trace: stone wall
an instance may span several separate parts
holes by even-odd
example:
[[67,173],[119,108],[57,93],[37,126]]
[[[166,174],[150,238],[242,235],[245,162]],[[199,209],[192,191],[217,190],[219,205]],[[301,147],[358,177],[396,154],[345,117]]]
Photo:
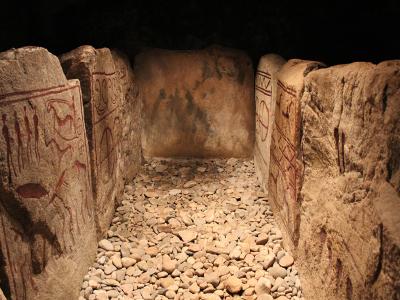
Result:
[[254,153],[254,160],[257,176],[260,180],[261,185],[264,191],[268,191],[268,185],[270,161],[270,147],[272,134],[272,130],[275,118],[275,105],[277,85],[276,74],[286,61],[283,58],[274,54],[264,55],[260,60],[255,77],[255,94],[256,116],[256,131]]
[[254,79],[251,61],[242,51],[213,47],[204,50],[194,51],[174,51],[155,49],[145,51],[136,57],[135,68],[143,102],[143,123],[142,145],[145,156],[173,157],[178,156],[205,157],[247,157],[252,155],[254,139],[254,106],[253,95]]
[[95,201],[96,215],[96,224],[99,237],[103,236],[108,228],[114,213],[116,202],[120,197],[123,187],[123,176],[119,167],[121,159],[121,144],[123,124],[121,113],[121,109],[125,94],[125,88],[120,81],[120,73],[116,67],[110,50],[106,48],[96,49],[90,46],[82,46],[61,56],[60,61],[67,78],[78,78],[82,84],[82,90],[85,108],[85,119],[88,135],[91,158],[93,185],[93,193]]
[[27,47],[0,53],[0,109],[2,117],[2,135],[0,139],[0,269],[1,287],[8,299],[77,299],[82,277],[91,263],[96,250],[96,238],[94,222],[94,207],[90,174],[90,165],[80,86],[77,80],[67,81],[57,58],[44,49],[35,47]]
[[130,182],[137,173],[142,161],[141,140],[142,121],[141,114],[141,103],[138,86],[134,74],[127,56],[117,50],[112,50],[111,54],[113,58],[117,75],[122,86],[123,100],[121,106],[122,124],[121,157],[119,167],[125,182]]
[[357,63],[337,66],[312,72],[305,78],[305,90],[302,100],[302,134],[301,145],[303,150],[304,180],[301,190],[302,211],[300,225],[300,236],[297,251],[307,287],[311,299],[400,299],[400,220],[400,136],[400,61],[388,61],[376,65],[369,63]]
[[[266,144],[271,156],[269,174],[265,174],[268,162],[260,160],[259,137],[266,136],[262,113],[262,106],[257,104],[256,148],[255,158],[259,171],[260,182],[264,187],[265,179],[269,176],[268,193],[278,221],[284,233],[285,243],[292,249],[300,268],[306,299],[396,299],[400,297],[400,282],[398,278],[400,271],[400,217],[398,213],[400,206],[400,102],[400,61],[389,61],[376,65],[369,63],[356,63],[325,68],[320,63],[296,60],[289,60],[276,74],[277,87],[271,101],[276,104],[275,117],[270,145]],[[260,64],[265,64],[265,58]]]
[[277,222],[289,238],[285,240],[292,246],[297,244],[299,232],[300,204],[299,193],[301,188],[303,169],[302,165],[300,141],[301,137],[301,108],[300,101],[304,88],[304,77],[311,71],[319,68],[323,65],[317,62],[292,59],[285,64],[276,75],[275,112],[275,118],[272,131],[270,150],[271,159],[268,186],[268,191],[273,209],[279,211],[280,217]]

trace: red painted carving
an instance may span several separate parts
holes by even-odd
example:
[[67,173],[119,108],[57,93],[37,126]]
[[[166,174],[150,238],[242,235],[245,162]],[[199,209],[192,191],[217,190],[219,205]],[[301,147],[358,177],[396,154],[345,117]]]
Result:
[[24,107],[24,118],[25,128],[27,139],[26,151],[27,153],[27,159],[28,163],[30,163],[32,159],[31,141],[31,137],[32,133],[30,126],[29,119],[27,115],[27,110],[25,105]]
[[[46,102],[47,112],[53,112],[54,119],[53,126],[54,131],[58,134],[59,137],[66,141],[70,141],[75,139],[78,137],[75,133],[75,114],[74,99],[72,98],[71,100],[59,99],[51,99]],[[66,105],[71,112],[72,110],[72,114],[68,114],[64,117],[60,117],[55,106],[59,105],[57,106]],[[60,131],[60,128],[64,128],[66,124],[69,125],[69,132],[72,132],[72,136],[67,136]]]
[[62,159],[64,155],[68,150],[72,150],[72,146],[70,145],[65,146],[67,147],[61,148],[61,146],[53,139],[51,139],[47,142],[45,142],[46,147],[49,147],[50,145],[54,145],[57,151],[58,159],[58,164],[60,165]]
[[11,145],[13,140],[10,135],[10,133],[7,124],[6,125],[7,119],[7,115],[3,113],[2,117],[3,125],[2,131],[4,139],[6,143],[6,149],[7,161],[9,177],[9,183],[10,185],[12,180],[11,173],[13,171],[15,176],[17,176],[14,165],[12,155],[12,149]]
[[81,161],[75,160],[74,164],[77,169],[78,173],[81,169],[82,170],[86,171],[86,164],[79,162]]
[[271,84],[271,74],[267,73],[269,72],[264,72],[260,70],[257,70],[256,75],[255,89],[260,92],[267,96],[271,96],[272,95]]
[[34,107],[34,111],[33,120],[34,126],[35,142],[35,146],[34,148],[36,157],[38,161],[40,161],[39,146],[39,121],[36,110],[36,107]]
[[256,95],[256,101],[258,101],[259,105],[258,109],[256,113],[256,120],[257,132],[260,136],[262,142],[266,141],[266,139],[268,134],[269,126],[268,128],[269,116],[269,110],[267,104],[263,101],[259,101],[258,97]]
[[266,143],[269,131],[270,122],[271,114],[270,110],[272,101],[272,95],[271,74],[265,71],[257,70],[256,75],[255,89],[256,91],[255,95],[256,103],[256,133],[257,141],[256,146],[258,149],[265,166],[268,166],[267,159],[265,156],[266,152],[269,151],[269,144]]
[[115,162],[113,155],[112,155],[115,149],[113,139],[113,135],[111,129],[108,127],[106,127],[103,132],[101,138],[100,143],[101,147],[100,158],[100,168],[102,168],[104,160],[105,162],[106,160],[106,173],[108,178],[109,178],[113,175]]
[[297,183],[298,171],[296,165],[296,154],[295,141],[296,123],[297,117],[295,91],[278,80],[278,94],[276,106],[275,130],[273,131],[271,145],[270,193],[275,204],[282,213],[285,212],[287,215],[283,218],[285,227],[294,239],[293,234],[295,230],[294,208],[297,200]]
[[26,198],[34,198],[38,199],[48,195],[48,191],[40,184],[36,183],[26,183],[16,188],[16,191],[21,197]]
[[21,171],[21,164],[23,169],[24,168],[24,164],[22,154],[23,156],[23,147],[21,130],[17,113],[18,112],[14,111],[14,121],[15,131],[17,139],[17,157],[18,169],[20,173]]
[[[89,212],[90,186],[90,178],[87,165],[87,146],[85,142],[85,133],[82,120],[81,98],[78,99],[79,85],[69,85],[38,90],[0,95],[0,109],[2,113],[2,134],[4,155],[7,159],[8,174],[11,190],[19,196],[14,200],[24,206],[30,198],[45,202],[33,208],[26,204],[29,213],[37,214],[37,209],[46,208],[56,212],[57,216],[51,216],[43,222],[49,225],[55,236],[56,244],[37,234],[34,227],[32,232],[16,232],[14,228],[3,221],[4,214],[1,214],[0,234],[1,240],[0,246],[10,283],[10,291],[15,299],[25,299],[28,291],[36,288],[32,276],[37,271],[33,265],[34,261],[39,262],[39,273],[43,270],[50,257],[70,250],[76,237],[81,231],[81,226],[88,220],[84,214]],[[15,247],[24,238],[30,239],[38,235],[38,241],[35,247],[31,242],[26,252],[14,253]],[[83,180],[85,185],[81,186],[78,192],[71,190],[72,182]],[[47,176],[45,182],[50,183],[50,187],[42,185],[41,176]],[[63,93],[76,88],[74,92],[75,98]],[[24,172],[30,170],[38,169],[36,179],[32,172]],[[72,160],[65,159],[71,154]],[[0,205],[0,209],[4,209],[4,205]],[[46,214],[40,216],[48,218]],[[32,165],[35,160],[36,164]]]
[[107,110],[108,108],[108,94],[107,85],[107,81],[104,77],[103,79],[97,78],[95,81],[94,86],[94,90],[98,96],[98,99],[99,100],[95,101],[95,106],[97,114],[100,115],[104,114]]

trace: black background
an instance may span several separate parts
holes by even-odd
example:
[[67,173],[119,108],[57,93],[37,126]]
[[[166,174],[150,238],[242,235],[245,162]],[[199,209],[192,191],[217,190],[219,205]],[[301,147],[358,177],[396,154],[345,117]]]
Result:
[[383,60],[400,58],[400,11],[398,1],[376,1],[370,4],[347,1],[321,1],[317,3],[284,0],[266,1],[197,1],[193,0],[179,1],[131,1],[53,0],[29,1],[28,2],[8,1],[8,5],[1,7],[1,22],[0,51],[15,47],[30,45],[43,46],[56,55],[66,52],[84,44],[89,44],[98,47],[118,48],[132,56],[144,47],[156,47],[172,49],[194,49],[216,44],[245,50],[256,63],[261,55],[271,52],[277,53],[286,58],[302,58],[322,61],[330,65],[358,61],[367,61],[378,62]]

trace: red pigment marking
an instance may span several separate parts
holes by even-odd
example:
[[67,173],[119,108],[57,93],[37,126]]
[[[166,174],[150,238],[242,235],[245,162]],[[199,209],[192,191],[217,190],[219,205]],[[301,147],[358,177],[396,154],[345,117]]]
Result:
[[28,183],[17,187],[16,191],[21,197],[26,198],[34,198],[38,199],[44,196],[48,195],[48,193],[44,187],[40,184],[36,183]]

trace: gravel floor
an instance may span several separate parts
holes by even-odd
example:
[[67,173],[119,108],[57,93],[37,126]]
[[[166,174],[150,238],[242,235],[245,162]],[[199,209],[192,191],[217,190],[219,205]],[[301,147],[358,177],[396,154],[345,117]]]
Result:
[[100,241],[95,262],[84,279],[80,299],[215,299],[291,299],[295,300],[302,299],[301,285],[292,256],[281,247],[282,235],[276,224],[267,199],[260,189],[256,179],[253,162],[234,159],[224,160],[171,160],[153,160],[145,164],[132,185],[126,185],[122,203],[117,210],[106,239]]

